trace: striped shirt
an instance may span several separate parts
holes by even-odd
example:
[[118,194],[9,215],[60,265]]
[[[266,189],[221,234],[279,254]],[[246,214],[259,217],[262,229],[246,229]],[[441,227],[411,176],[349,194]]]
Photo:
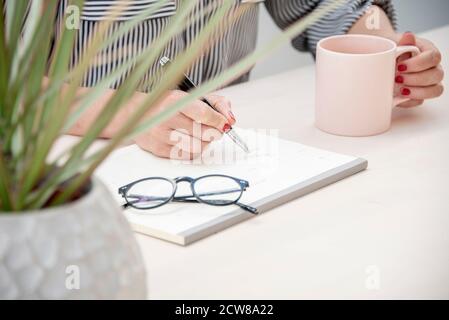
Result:
[[[199,56],[188,72],[193,81],[201,83],[215,76],[253,51],[256,45],[260,5],[264,4],[267,10],[279,27],[284,29],[316,8],[332,0],[189,0],[197,2],[192,14],[200,17],[172,39],[162,54],[172,58],[184,50],[207,23],[214,11],[205,9],[212,3],[219,3],[223,1],[233,1],[230,16],[241,6],[247,6],[242,16],[218,32],[219,37],[207,52]],[[163,5],[129,31],[100,52],[93,61],[82,82],[82,86],[93,86],[125,61],[146,49],[163,31],[178,8],[180,0],[169,0]],[[315,55],[317,42],[323,37],[346,33],[371,5],[375,4],[383,8],[395,25],[395,15],[391,0],[347,0],[347,4],[318,21],[304,32],[292,40],[293,47],[301,51],[307,51]],[[129,2],[125,0],[86,0],[81,15],[80,27],[77,33],[75,46],[71,62],[75,66],[81,57],[99,21],[111,19],[109,8],[121,2],[126,3],[126,8],[114,17],[108,32],[112,34],[123,24],[155,4],[158,0],[133,0]],[[148,83],[159,67],[157,63],[146,72],[139,90],[146,92],[151,89]],[[57,23],[56,34],[60,32],[63,25],[62,18],[67,6],[67,0],[60,0]],[[237,83],[249,80],[249,72],[232,82]],[[111,87],[117,88],[127,76],[126,74]]]

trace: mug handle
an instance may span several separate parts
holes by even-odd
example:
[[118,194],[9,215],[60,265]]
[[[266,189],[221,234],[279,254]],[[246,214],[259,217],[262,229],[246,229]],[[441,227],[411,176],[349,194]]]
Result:
[[[406,46],[398,46],[396,52],[396,59],[400,56],[406,53],[411,53],[413,57],[417,55],[421,52],[419,48],[415,46],[408,45]],[[402,103],[411,100],[410,98],[393,97],[393,108]]]

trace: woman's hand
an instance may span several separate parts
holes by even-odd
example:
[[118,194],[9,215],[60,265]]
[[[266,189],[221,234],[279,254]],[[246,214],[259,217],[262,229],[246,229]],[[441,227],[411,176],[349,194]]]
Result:
[[[400,104],[401,107],[413,107],[421,104],[427,99],[439,97],[443,92],[443,87],[441,83],[444,75],[441,65],[441,54],[434,44],[425,39],[415,37],[412,33],[408,32],[401,34],[396,33],[386,13],[379,6],[373,5],[350,29],[348,33],[357,34],[366,34],[384,37],[393,40],[399,45],[412,45],[416,46],[421,50],[420,54],[413,57],[410,55],[404,55],[399,58],[397,64],[395,93],[397,96],[410,98],[410,101]],[[372,17],[376,17],[378,24],[378,28],[372,28]]]
[[[135,138],[135,142],[143,149],[152,153],[160,157],[185,160],[197,157],[212,141],[220,138],[229,125],[233,125],[235,121],[234,115],[232,114],[230,102],[225,98],[217,95],[208,95],[207,99],[219,112],[215,111],[202,101],[198,100],[189,105],[185,108],[177,113],[169,119]],[[147,117],[153,116],[168,107],[173,103],[188,94],[178,90],[173,90],[165,97],[161,103],[148,113]]]
[[395,79],[396,85],[396,95],[413,99],[398,106],[407,108],[421,105],[427,99],[435,98],[441,96],[444,90],[442,83],[444,76],[444,72],[440,64],[441,60],[441,53],[432,42],[425,39],[415,37],[412,33],[408,32],[397,36],[398,45],[415,45],[421,50],[420,54],[413,57],[406,55],[399,57],[397,65],[397,74]]

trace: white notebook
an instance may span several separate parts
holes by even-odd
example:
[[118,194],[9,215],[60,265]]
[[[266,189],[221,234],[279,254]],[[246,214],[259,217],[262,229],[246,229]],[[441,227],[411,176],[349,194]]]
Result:
[[[181,176],[197,177],[210,174],[224,174],[249,181],[249,188],[244,192],[240,202],[256,207],[261,214],[272,208],[363,170],[367,167],[367,160],[331,152],[280,139],[273,135],[247,130],[237,130],[249,146],[251,151],[248,155],[242,151],[227,137],[213,143],[203,154],[201,158],[191,161],[176,161],[158,158],[134,145],[124,147],[113,152],[99,168],[96,174],[101,178],[116,197],[118,203],[123,204],[124,200],[118,193],[118,188],[139,179],[155,176],[174,178]],[[218,207],[200,203],[176,203],[172,202],[158,208],[147,210],[140,210],[129,208],[123,211],[135,231],[182,245],[186,245],[247,219],[257,217],[235,205]],[[189,187],[187,182],[181,182],[178,186],[178,191]]]

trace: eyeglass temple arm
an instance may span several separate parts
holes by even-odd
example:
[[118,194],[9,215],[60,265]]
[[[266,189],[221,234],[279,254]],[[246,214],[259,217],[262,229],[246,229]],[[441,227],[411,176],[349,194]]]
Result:
[[128,200],[123,204],[121,206],[124,210],[133,204],[138,203],[142,201],[152,201],[159,200],[163,200],[166,198],[158,197],[145,196],[137,195],[129,195],[126,197],[131,198],[136,198],[136,200]]
[[[163,197],[147,196],[132,194],[128,195],[127,194],[127,198],[137,198],[134,200],[128,200],[124,205],[123,203],[122,208],[126,208],[132,204],[138,203],[144,201],[151,201],[164,200],[167,198]],[[172,201],[177,202],[187,202],[198,203],[199,201],[192,195],[188,195],[186,196],[180,196],[174,197]],[[231,193],[234,191],[229,191],[225,192],[221,192],[209,193],[200,194],[200,196],[210,195],[214,195],[227,193]]]
[[[129,194],[125,196],[128,198],[137,198],[136,201],[147,201],[162,200],[166,199],[166,197],[162,197],[150,196],[134,194]],[[242,190],[238,189],[230,189],[226,190],[211,192],[196,194],[199,196],[203,196],[218,195],[231,193],[235,192],[239,192]],[[192,195],[187,195],[185,196],[175,196],[174,199],[179,199],[190,198],[194,196]]]
[[244,204],[239,202],[234,203],[243,209],[251,213],[251,214],[258,215],[259,213],[258,209],[254,207],[247,205]]
[[130,203],[129,202],[125,202],[125,203],[121,205],[122,210],[123,209],[127,209],[130,205]]
[[[244,204],[239,202],[236,202],[234,203],[243,209],[255,215],[259,214],[258,209],[254,207],[247,205]],[[196,199],[195,198],[191,199],[188,199],[185,195],[184,197],[180,197],[178,198],[176,197],[172,200],[175,202],[183,202],[196,203],[200,202]],[[214,200],[209,200],[209,202],[214,202],[218,203],[220,202],[219,200],[213,201]]]
[[[128,201],[128,203],[132,203],[130,204],[137,203],[143,201],[150,201],[165,200],[166,198],[167,197],[146,196],[144,195],[130,194],[126,196],[128,197],[126,198],[135,198],[136,200]],[[232,193],[241,190],[239,190],[233,189],[235,190],[231,190],[212,192],[197,194],[199,196],[205,196],[218,195]],[[186,195],[184,196],[175,196],[172,201],[181,201],[196,197],[193,195]]]
[[[125,209],[132,204],[137,203],[143,200],[151,201],[158,200],[162,200],[166,199],[162,197],[147,196],[131,194],[126,196],[129,198],[138,198],[133,201],[129,201],[122,205],[122,208]],[[186,196],[180,196],[174,197],[172,201],[177,202],[181,202],[198,203],[199,201],[192,195],[188,195]],[[236,205],[249,212],[253,214],[259,214],[258,209],[254,207],[238,202],[235,202]],[[202,196],[215,195],[225,194],[235,192],[241,190],[234,189],[229,190],[225,190],[223,191],[211,192],[198,194],[198,196]],[[212,200],[208,202],[213,202]]]

